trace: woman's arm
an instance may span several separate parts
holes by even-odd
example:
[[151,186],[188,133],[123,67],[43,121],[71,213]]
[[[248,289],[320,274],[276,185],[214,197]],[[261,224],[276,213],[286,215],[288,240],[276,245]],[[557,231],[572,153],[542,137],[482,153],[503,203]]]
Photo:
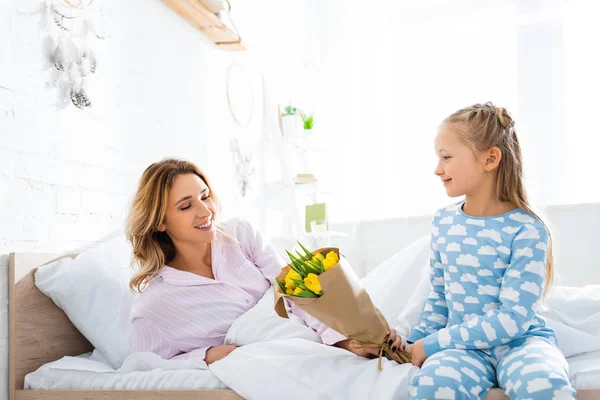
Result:
[[[244,220],[240,220],[243,228],[243,241],[240,240],[242,248],[252,260],[264,277],[272,283],[283,267],[287,264],[282,256],[268,241],[264,240],[260,232],[256,229],[248,222]],[[291,312],[299,318],[319,335],[323,343],[329,345],[337,345],[357,354],[365,356],[375,351],[370,349],[360,349],[356,350],[348,346],[349,341],[345,336],[330,328],[313,317],[304,312],[289,301]]]
[[166,337],[163,336],[157,328],[153,326],[149,321],[142,317],[138,317],[132,321],[133,331],[134,331],[130,347],[130,353],[143,352],[152,352],[164,359],[187,360],[201,360],[209,364],[211,363],[206,361],[207,351],[212,348],[210,346],[199,348],[187,353],[179,353],[171,344]]

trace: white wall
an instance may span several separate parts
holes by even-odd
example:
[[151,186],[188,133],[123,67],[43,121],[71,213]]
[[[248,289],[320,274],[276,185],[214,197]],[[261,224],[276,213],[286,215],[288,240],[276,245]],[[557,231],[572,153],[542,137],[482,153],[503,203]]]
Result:
[[[225,204],[227,214],[247,215],[253,204],[245,204],[236,194],[229,144],[231,134],[254,135],[262,129],[261,103],[255,107],[256,115],[249,127],[238,128],[230,116],[226,100],[226,70],[233,61],[256,68],[255,52],[229,53],[218,49],[160,2],[136,0],[94,2],[101,28],[108,37],[97,46],[99,64],[98,73],[90,79],[91,86],[89,92],[93,105],[89,111],[82,111],[70,106],[62,111],[55,110],[56,90],[47,86],[50,70],[45,70],[41,54],[44,35],[39,26],[40,15],[33,12],[41,5],[41,1],[0,2],[0,254],[11,252],[63,252],[95,240],[122,226],[128,203],[140,174],[149,163],[168,156],[184,157],[198,163],[211,179]],[[269,20],[286,25],[283,11],[272,7],[256,7],[256,16],[249,13],[252,3],[265,5],[269,0],[237,3],[242,17],[234,19],[239,29],[258,30],[254,37],[257,42],[260,33],[268,34]],[[7,258],[0,257],[0,399],[7,399]],[[279,19],[269,14],[271,9],[279,13]],[[279,27],[278,32],[285,38],[286,31]]]

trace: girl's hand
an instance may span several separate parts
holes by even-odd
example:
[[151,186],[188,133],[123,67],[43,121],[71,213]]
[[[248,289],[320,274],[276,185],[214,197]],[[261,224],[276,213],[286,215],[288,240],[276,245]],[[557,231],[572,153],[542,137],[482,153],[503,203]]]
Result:
[[237,346],[233,345],[217,345],[219,346],[214,346],[208,349],[205,355],[205,359],[204,360],[208,366],[214,362],[222,359],[229,355],[231,352],[238,348]]
[[405,346],[401,338],[394,329],[391,329],[387,342],[393,352],[394,352],[399,349],[403,351],[405,351]]
[[370,348],[357,348],[358,343],[354,340],[350,339],[346,339],[336,343],[334,346],[347,350],[359,356],[369,358],[378,358],[380,349],[376,347]]
[[406,350],[411,356],[413,365],[414,365],[420,368],[427,358],[424,348],[424,339],[421,339],[413,344],[409,344],[406,346]]

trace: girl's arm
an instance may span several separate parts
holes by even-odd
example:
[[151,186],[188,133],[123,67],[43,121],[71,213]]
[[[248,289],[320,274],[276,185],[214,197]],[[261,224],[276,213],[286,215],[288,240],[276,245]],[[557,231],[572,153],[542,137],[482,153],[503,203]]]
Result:
[[[446,302],[444,288],[444,272],[440,256],[435,242],[436,235],[432,234],[431,239],[430,274],[432,286],[432,290],[427,299],[422,315],[420,324],[413,328],[406,342],[413,343],[438,331],[446,326],[448,314],[448,308]],[[437,228],[434,225],[434,233]]]
[[[499,346],[523,335],[528,329],[534,320],[542,294],[546,267],[546,254],[548,243],[548,233],[544,227],[530,225],[522,228],[516,237],[521,235],[522,239],[513,241],[511,251],[512,256],[502,281],[499,294],[499,309],[490,310],[486,314],[475,317],[461,324],[442,329],[433,335],[426,337],[424,341],[424,347],[427,357],[441,350],[450,348],[473,349],[485,349]],[[479,286],[479,294],[492,294],[498,288],[494,286]]]

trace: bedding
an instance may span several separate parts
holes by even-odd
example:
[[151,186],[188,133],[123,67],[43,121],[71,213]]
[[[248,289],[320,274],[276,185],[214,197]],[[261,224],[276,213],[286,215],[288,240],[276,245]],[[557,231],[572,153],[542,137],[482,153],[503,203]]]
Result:
[[[408,384],[418,369],[409,364],[402,365],[383,359],[383,371],[377,371],[377,361],[360,358],[344,350],[321,344],[317,335],[294,318],[281,320],[273,311],[273,293],[270,289],[253,309],[248,311],[233,324],[224,342],[241,346],[224,359],[213,363],[207,371],[187,360],[162,360],[152,353],[137,353],[128,356],[119,368],[115,368],[97,350],[91,356],[69,357],[47,364],[26,377],[26,388],[81,389],[111,388],[144,389],[231,388],[243,397],[249,399],[279,398],[302,399],[306,398],[317,399],[345,398],[352,399],[377,398],[408,398]],[[597,387],[600,380],[600,286],[590,286],[583,288],[556,288],[548,295],[543,315],[556,330],[561,349],[568,356],[572,382],[577,389]],[[397,317],[402,331],[407,334],[412,326],[418,323],[425,299],[429,292],[428,263],[428,238],[424,236],[382,264],[362,280],[376,304],[393,325]]]

